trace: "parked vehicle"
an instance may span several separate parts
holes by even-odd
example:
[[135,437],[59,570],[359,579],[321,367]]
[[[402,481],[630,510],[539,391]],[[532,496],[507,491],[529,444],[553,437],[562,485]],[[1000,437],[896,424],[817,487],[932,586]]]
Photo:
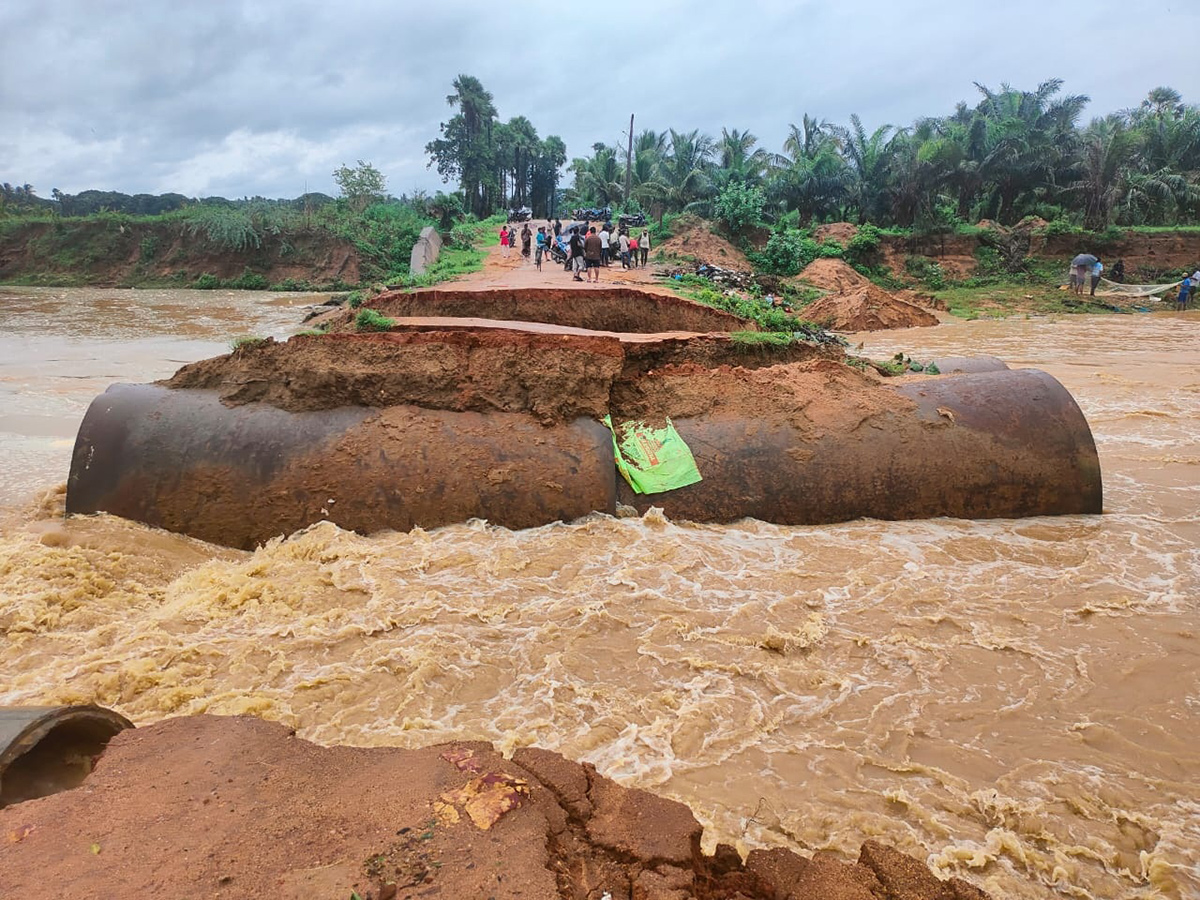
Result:
[[612,212],[611,207],[597,208],[579,208],[572,211],[573,218],[589,221],[608,221],[611,217]]
[[519,208],[509,210],[507,217],[508,223],[519,222],[526,222],[532,220],[532,210],[527,205]]

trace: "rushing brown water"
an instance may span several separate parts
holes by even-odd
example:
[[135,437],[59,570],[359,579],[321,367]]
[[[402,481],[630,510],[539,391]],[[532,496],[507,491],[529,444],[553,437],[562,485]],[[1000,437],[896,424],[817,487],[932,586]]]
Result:
[[[129,308],[150,295],[142,291],[105,316],[105,292],[8,292],[3,303],[0,476],[11,510],[0,539],[1,704],[95,700],[143,722],[174,714],[248,712],[287,722],[313,741],[415,746],[452,738],[487,738],[505,749],[532,742],[593,762],[608,775],[682,799],[706,822],[709,840],[853,852],[864,837],[878,837],[1006,897],[1182,898],[1200,896],[1200,484],[1200,357],[1195,314],[973,322],[865,338],[871,355],[994,355],[1054,373],[1077,397],[1095,432],[1104,470],[1106,515],[1007,521],[861,522],[790,529],[751,521],[723,527],[603,516],[516,533],[476,522],[434,531],[361,537],[324,524],[249,553],[230,551],[107,517],[61,521],[61,491],[75,422],[106,381],[159,378],[187,358],[221,352],[233,333],[276,333],[299,316],[260,294],[221,298],[232,318],[193,312],[213,295],[163,294],[148,332]],[[45,306],[36,342],[14,308]],[[52,436],[21,424],[39,414],[55,419]]]

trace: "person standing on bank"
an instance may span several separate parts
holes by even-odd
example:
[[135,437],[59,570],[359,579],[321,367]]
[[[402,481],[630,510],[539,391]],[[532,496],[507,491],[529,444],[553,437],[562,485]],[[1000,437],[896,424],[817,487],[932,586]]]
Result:
[[650,238],[647,230],[643,230],[638,241],[639,251],[641,255],[641,264],[644,268],[647,265],[648,255],[650,248]]
[[627,269],[630,267],[630,263],[629,240],[627,234],[621,230],[619,237],[619,248],[622,268]]
[[1104,266],[1098,257],[1091,270],[1090,296],[1094,297],[1098,285],[1101,279]]
[[1192,282],[1190,277],[1185,274],[1180,286],[1179,293],[1177,297],[1176,306],[1176,311],[1183,311],[1187,309],[1188,300],[1192,289]]
[[609,264],[610,246],[610,233],[606,224],[601,230],[598,235],[601,242],[601,259],[602,263],[606,268]]
[[631,262],[631,267],[638,267],[638,243],[636,237],[630,236],[629,247]]
[[510,255],[510,247],[511,235],[506,225],[501,227],[500,236],[500,243],[502,256],[506,258]]
[[585,240],[584,247],[584,254],[587,272],[587,280],[598,282],[600,277],[600,271],[602,256],[601,238],[597,235],[595,227],[591,227]]
[[584,266],[584,238],[579,233],[577,228],[571,229],[571,236],[569,241],[570,255],[569,263],[573,273],[573,280],[578,281],[585,280],[579,275]]
[[523,226],[520,234],[522,246],[522,255],[527,261],[530,255],[532,236],[532,232],[527,222]]
[[536,244],[534,257],[536,270],[541,272],[543,255],[547,247],[547,237],[544,226],[539,226],[535,238]]

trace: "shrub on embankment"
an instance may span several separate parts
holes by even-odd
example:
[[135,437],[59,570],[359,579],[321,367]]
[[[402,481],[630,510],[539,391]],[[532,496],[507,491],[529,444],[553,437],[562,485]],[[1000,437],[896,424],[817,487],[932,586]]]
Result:
[[0,221],[0,281],[32,284],[228,288],[293,290],[342,289],[365,283],[405,280],[412,248],[421,230],[434,221],[405,201],[387,200],[358,211],[338,202],[314,209],[298,209],[268,201],[235,205],[197,204],[157,216],[104,212],[78,217],[63,217],[53,214],[24,215]]

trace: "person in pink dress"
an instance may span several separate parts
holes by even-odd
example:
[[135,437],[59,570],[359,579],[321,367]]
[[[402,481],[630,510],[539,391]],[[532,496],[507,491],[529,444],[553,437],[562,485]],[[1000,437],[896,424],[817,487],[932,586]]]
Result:
[[507,258],[510,254],[511,240],[511,235],[507,227],[508,226],[502,226],[500,233],[500,243],[502,250],[502,255]]

